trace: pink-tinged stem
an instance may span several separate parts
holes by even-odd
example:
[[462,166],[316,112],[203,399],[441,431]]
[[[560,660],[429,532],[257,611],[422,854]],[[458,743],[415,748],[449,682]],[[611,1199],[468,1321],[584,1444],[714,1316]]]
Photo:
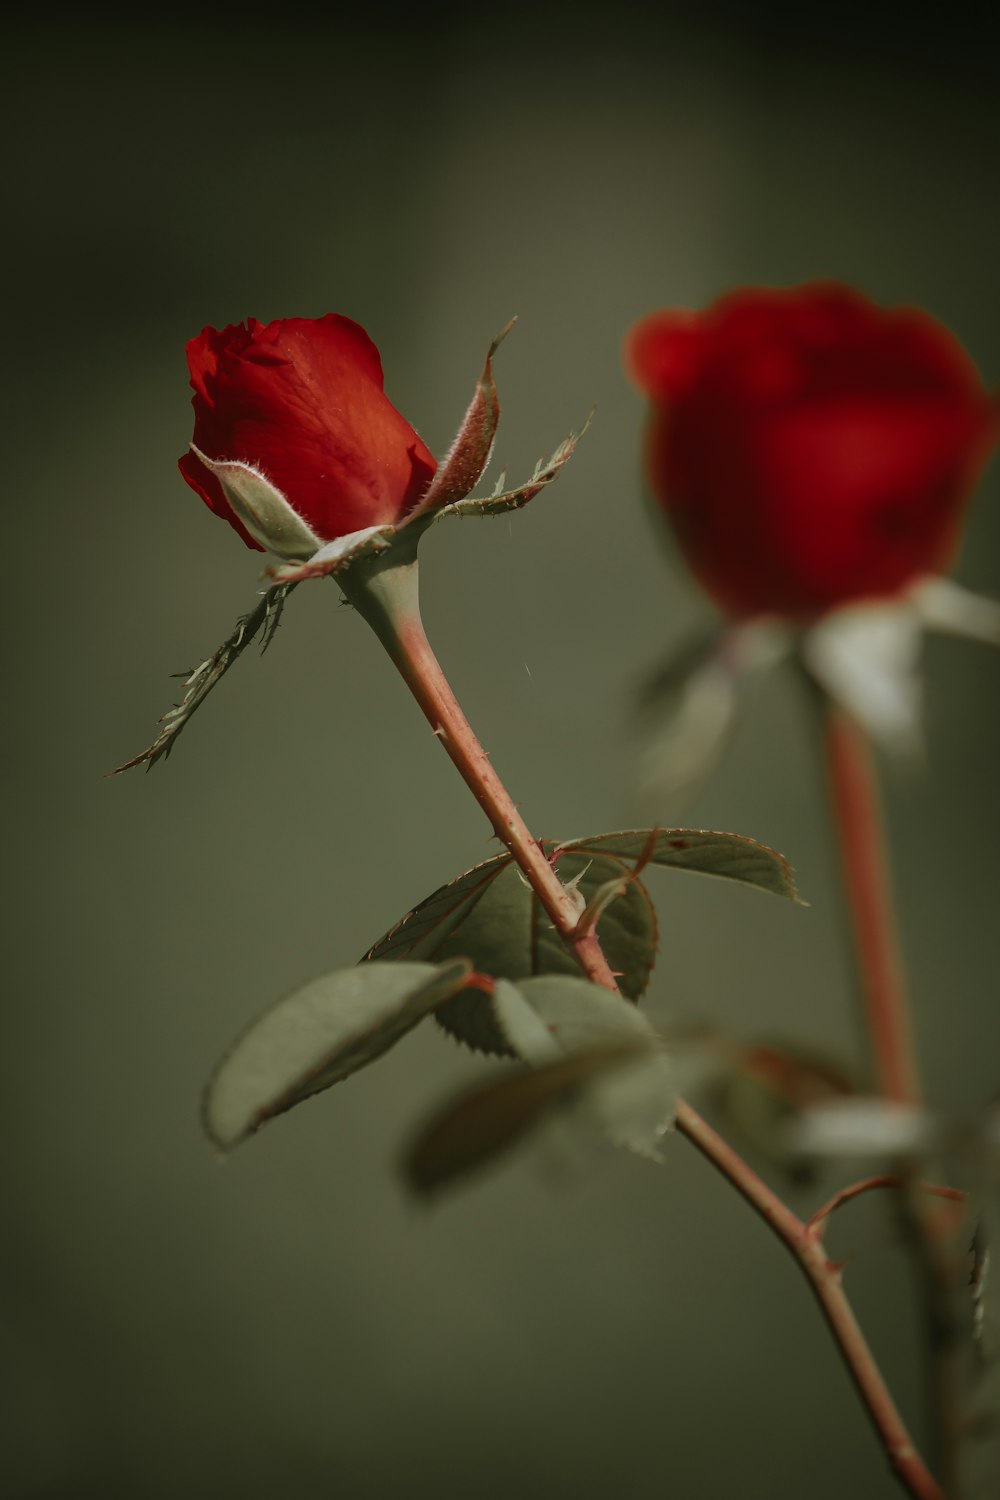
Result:
[[769,1187],[685,1101],[679,1101],[676,1126],[730,1183],[775,1233],[795,1259],[817,1299],[849,1373],[895,1473],[905,1490],[916,1500],[945,1500],[945,1494],[921,1460],[843,1291],[840,1268],[829,1260],[820,1238],[781,1202]]
[[495,833],[515,859],[560,935],[567,943],[587,977],[612,991],[618,987],[592,928],[577,929],[579,909],[572,895],[562,884],[537,840],[532,836],[458,704],[426,636],[419,611],[418,568],[415,558],[388,565],[371,564],[363,573],[351,569],[340,582],[345,595],[376,632],[437,737],[489,819]]
[[[890,1103],[919,1108],[923,1098],[906,982],[894,914],[889,863],[876,771],[868,738],[850,717],[828,700],[822,700],[823,734],[833,827],[838,846],[872,1062],[879,1092]],[[950,1489],[959,1421],[952,1368],[955,1338],[950,1289],[957,1276],[940,1226],[927,1214],[912,1173],[902,1181],[899,1201],[903,1226],[909,1237],[924,1287],[923,1308],[930,1364],[928,1401],[938,1449],[937,1465]]]
[[922,1182],[908,1183],[903,1177],[893,1174],[880,1174],[850,1185],[838,1191],[807,1220],[807,1227],[814,1236],[820,1236],[828,1220],[836,1210],[855,1199],[871,1192],[889,1189],[898,1190],[905,1188],[959,1205],[964,1204],[968,1195],[963,1191],[949,1186]]
[[[578,928],[579,909],[524,822],[464,716],[426,638],[419,615],[417,564],[414,556],[384,559],[351,570],[339,580],[345,594],[376,632],[432,728],[585,973],[593,981],[613,991],[618,988],[593,927]],[[896,1475],[913,1500],[945,1500],[945,1496],[919,1457],[842,1290],[840,1269],[829,1260],[818,1238],[688,1103],[677,1104],[676,1129],[721,1173],[770,1227],[794,1257],[807,1278]]]
[[880,1094],[889,1102],[919,1106],[922,1095],[903,966],[896,931],[879,795],[871,751],[866,737],[847,715],[830,704],[825,711],[824,732],[827,770],[835,833],[839,848],[873,1060]]

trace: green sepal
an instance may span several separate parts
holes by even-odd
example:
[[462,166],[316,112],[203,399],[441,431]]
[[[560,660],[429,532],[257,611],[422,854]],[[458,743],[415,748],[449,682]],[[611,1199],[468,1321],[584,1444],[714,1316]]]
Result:
[[493,516],[523,507],[556,478],[575,450],[578,443],[589,427],[593,413],[590,413],[579,431],[568,435],[550,457],[539,460],[530,479],[522,486],[512,489],[505,489],[506,470],[502,472],[492,494],[482,497],[468,497],[445,506],[437,512],[436,520],[450,515],[466,516],[470,515]]
[[229,669],[261,632],[261,653],[267,649],[278,627],[286,600],[295,583],[280,583],[265,590],[255,607],[239,619],[233,632],[213,654],[194,668],[183,674],[185,691],[184,697],[163,715],[160,721],[162,727],[154,740],[145,750],[107,774],[113,776],[142,764],[149,768],[159,759],[168,757],[174,747],[177,737]]

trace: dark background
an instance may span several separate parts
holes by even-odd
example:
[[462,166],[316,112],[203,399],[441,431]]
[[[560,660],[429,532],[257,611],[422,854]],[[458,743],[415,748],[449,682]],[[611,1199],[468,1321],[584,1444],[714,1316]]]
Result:
[[[438,528],[425,545],[425,620],[467,711],[536,832],[571,838],[630,820],[628,709],[636,683],[691,626],[709,617],[641,501],[642,404],[620,373],[620,338],[631,321],[663,303],[697,306],[739,283],[841,277],[883,301],[922,304],[957,331],[990,383],[1000,379],[996,71],[961,10],[898,30],[886,12],[637,6],[429,7],[402,24],[381,8],[175,9],[140,27],[49,11],[6,31],[5,142],[6,603],[4,780],[9,796],[5,1223],[0,1247],[7,1374],[2,1492],[20,1500],[138,1497],[522,1496],[889,1497],[896,1491],[795,1266],[681,1140],[660,1170],[611,1153],[568,1173],[530,1149],[428,1211],[411,1201],[396,1171],[401,1143],[429,1108],[484,1067],[426,1026],[374,1069],[274,1125],[221,1169],[199,1132],[198,1093],[213,1060],[254,1012],[299,981],[352,961],[415,900],[491,851],[483,820],[365,631],[325,586],[300,590],[272,652],[240,664],[166,766],[108,783],[101,773],[145,744],[175,688],[167,674],[202,658],[252,600],[260,563],[202,508],[175,471],[191,429],[183,345],[203,324],[339,310],[363,323],[381,348],[390,396],[438,454],[448,445],[491,337],[513,312],[521,319],[497,361],[504,414],[497,457],[520,477],[597,403],[595,425],[560,482],[521,516]],[[811,907],[798,910],[711,882],[654,874],[663,941],[648,1008],[655,1021],[698,1021],[852,1054],[855,1032],[809,725],[789,682],[764,688],[718,773],[684,812],[688,823],[755,834],[792,858]],[[996,886],[998,664],[985,648],[934,640],[928,651],[927,767],[892,780],[888,812],[929,1097],[944,1111],[973,1112],[997,1089]],[[836,1231],[860,1313],[907,1415],[920,1427],[920,1385],[909,1276],[883,1207],[860,1204]],[[956,575],[969,586],[999,594],[997,470],[982,485]],[[792,1197],[811,1211],[821,1185]]]

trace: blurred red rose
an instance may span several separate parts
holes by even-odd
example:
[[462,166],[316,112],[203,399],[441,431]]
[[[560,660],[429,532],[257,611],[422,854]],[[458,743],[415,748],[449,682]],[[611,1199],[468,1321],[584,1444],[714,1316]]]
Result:
[[652,315],[631,329],[626,346],[628,372],[653,403],[647,456],[653,493],[672,523],[693,572],[719,605],[731,615],[814,616],[846,601],[894,594],[922,575],[941,571],[951,559],[964,506],[998,434],[997,407],[956,338],[923,311],[880,308],[843,285],[812,284],[789,290],[744,289],[729,295],[700,314],[670,309]]
[[186,346],[196,420],[192,449],[178,461],[182,474],[215,513],[227,519],[250,547],[298,557],[311,548],[367,527],[397,522],[419,498],[437,469],[434,457],[385,395],[379,351],[357,323],[329,313],[319,319],[287,318],[264,325],[255,319],[217,331],[209,326]]

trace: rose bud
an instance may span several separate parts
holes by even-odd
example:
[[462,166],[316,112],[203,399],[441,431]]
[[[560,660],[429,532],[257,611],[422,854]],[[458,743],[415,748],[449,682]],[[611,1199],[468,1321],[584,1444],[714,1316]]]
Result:
[[196,420],[191,448],[178,462],[183,476],[216,514],[228,520],[248,546],[291,559],[307,558],[323,545],[366,528],[398,522],[420,498],[435,473],[437,461],[384,394],[382,367],[377,349],[359,325],[340,315],[328,314],[318,319],[286,318],[265,325],[254,319],[219,331],[208,327],[186,346]]
[[724,611],[735,618],[766,614],[809,619],[845,602],[893,596],[950,563],[965,503],[998,436],[997,405],[953,334],[917,309],[881,309],[853,290],[833,284],[811,284],[788,290],[742,289],[698,313],[669,309],[649,316],[633,328],[626,343],[629,374],[652,401],[647,463],[653,494],[672,524],[684,554],[698,580]]

